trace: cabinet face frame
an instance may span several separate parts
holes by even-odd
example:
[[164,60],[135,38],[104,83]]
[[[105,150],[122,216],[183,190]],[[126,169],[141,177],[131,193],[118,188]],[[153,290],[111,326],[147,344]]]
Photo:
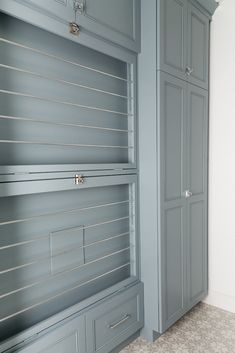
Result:
[[[74,171],[101,170],[112,170],[137,169],[137,148],[138,144],[137,139],[137,131],[138,127],[137,118],[137,56],[133,53],[128,52],[125,50],[119,49],[117,53],[115,46],[107,46],[106,50],[101,46],[98,52],[106,54],[107,51],[110,58],[117,59],[123,62],[123,66],[126,65],[126,82],[124,82],[125,86],[123,85],[126,91],[126,102],[125,111],[127,120],[126,129],[128,130],[127,141],[125,148],[128,147],[128,152],[124,152],[128,157],[122,158],[124,163],[119,163],[115,162],[119,160],[115,156],[114,160],[114,163],[94,163],[66,164],[39,164],[31,165],[33,164],[21,165],[6,165],[2,164],[0,167],[0,174],[25,173],[23,174],[42,172]],[[112,152],[117,150],[98,149],[100,150],[95,150],[95,152],[99,151],[100,153],[108,151]],[[120,134],[116,132],[114,138],[117,138]],[[126,138],[126,132],[121,134]],[[119,101],[122,100],[122,97],[118,97]],[[125,119],[121,115],[119,119]],[[86,130],[89,131],[100,131],[98,130]],[[5,3],[1,6],[4,8]],[[105,138],[108,137],[106,132]],[[117,119],[115,115],[113,119]],[[12,6],[10,1],[8,3]],[[22,49],[26,51],[29,49]],[[123,137],[119,140],[122,141]],[[114,76],[113,80],[115,80]]]

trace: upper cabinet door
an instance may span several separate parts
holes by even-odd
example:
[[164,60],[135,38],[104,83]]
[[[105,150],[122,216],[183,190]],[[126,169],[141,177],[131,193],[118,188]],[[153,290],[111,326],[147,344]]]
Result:
[[56,18],[59,20],[71,21],[74,20],[74,16],[73,1],[71,0],[39,0],[41,1],[35,0],[23,0],[19,2],[21,2],[25,5],[35,10],[40,14],[45,14],[49,17]]
[[189,3],[188,20],[188,64],[186,72],[188,76],[190,82],[199,86],[206,89],[208,88],[208,78],[209,56],[209,18],[207,17],[193,5]]
[[188,2],[185,0],[158,0],[158,26],[160,26],[158,32],[158,43],[160,43],[160,47],[158,65],[158,69],[159,69],[183,79],[185,79],[185,75],[187,56],[186,45],[187,47],[187,40],[186,36],[187,30],[187,12]]
[[[52,30],[57,33],[63,31],[69,32],[69,23],[75,21],[80,27],[80,35],[76,38],[81,38],[84,34],[102,38],[116,44],[135,52],[140,52],[140,0],[62,0],[15,0],[11,2],[4,0],[0,6],[0,9],[38,26],[42,24],[45,29]],[[22,5],[28,8],[25,9]]]
[[82,15],[78,16],[78,21],[85,29],[113,42],[134,51],[139,52],[140,50],[140,0],[88,0],[84,0],[84,16]]

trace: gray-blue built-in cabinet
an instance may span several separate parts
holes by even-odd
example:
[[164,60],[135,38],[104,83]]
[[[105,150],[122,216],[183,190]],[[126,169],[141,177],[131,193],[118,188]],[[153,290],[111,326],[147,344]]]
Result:
[[143,285],[140,281],[139,260],[137,149],[137,93],[137,53],[140,42],[140,0],[121,1],[117,7],[117,1],[0,1],[0,273],[0,352],[39,353],[43,352],[108,353],[139,332],[143,325]]
[[214,1],[180,0],[151,0],[147,7],[143,0],[141,9],[142,19],[142,51],[139,57],[139,112],[140,116],[139,131],[140,157],[140,222],[141,244],[141,277],[145,286],[145,327],[142,334],[152,341],[178,320],[181,316],[206,296],[207,290],[207,190],[208,160],[208,94],[209,50],[209,28],[211,17],[217,5]]
[[[151,340],[166,329],[204,296],[207,288],[207,146],[208,100],[209,21],[216,6],[213,0],[142,0],[126,0],[0,0],[0,253],[0,352],[43,353],[63,352],[80,353],[108,353],[136,337],[144,325],[144,305],[145,309],[145,325],[143,334]],[[140,49],[140,13],[143,17],[142,32],[142,52],[139,58],[139,102],[140,109],[139,130],[137,120],[137,60]],[[141,229],[141,248],[139,238],[139,213]],[[145,283],[145,300],[144,304],[143,285],[140,280]],[[140,269],[140,247],[143,255]],[[138,167],[141,177],[138,183]]]

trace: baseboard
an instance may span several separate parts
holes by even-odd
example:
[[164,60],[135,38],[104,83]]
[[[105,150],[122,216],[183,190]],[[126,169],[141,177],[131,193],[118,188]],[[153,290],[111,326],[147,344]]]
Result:
[[110,352],[111,353],[118,353],[123,349],[130,344],[140,336],[140,331],[139,331],[133,335],[126,340],[117,347]]
[[212,305],[222,309],[230,312],[235,313],[235,297],[229,296],[219,292],[214,291],[210,291],[208,296],[205,298],[204,302],[210,305]]

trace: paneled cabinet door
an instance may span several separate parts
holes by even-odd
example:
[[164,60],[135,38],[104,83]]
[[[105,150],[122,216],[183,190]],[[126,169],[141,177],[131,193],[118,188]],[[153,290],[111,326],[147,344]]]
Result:
[[91,32],[99,35],[104,38],[137,52],[140,52],[140,0],[81,0],[84,4],[84,15],[78,15],[78,21],[80,25]]
[[158,26],[160,26],[158,33],[158,41],[160,45],[158,65],[158,69],[159,69],[183,79],[186,77],[185,72],[187,64],[187,50],[186,52],[187,40],[186,36],[187,30],[187,18],[188,0],[158,0]]
[[160,167],[161,173],[160,177],[161,183],[161,235],[160,239],[161,243],[160,255],[161,267],[161,305],[160,332],[164,331],[183,315],[185,304],[185,267],[186,269],[185,257],[186,207],[186,200],[184,196],[184,192],[186,183],[186,123],[186,90],[187,84],[185,81],[177,79],[169,75],[161,73],[160,76],[160,137],[161,163]]
[[207,289],[207,152],[208,148],[207,146],[208,140],[207,136],[208,130],[208,92],[193,85],[188,85],[188,162],[188,188],[193,195],[187,199],[187,217],[188,223],[187,238],[188,256],[187,265],[188,277],[187,281],[188,285],[188,304],[191,307],[205,296]]
[[209,57],[209,18],[207,17],[193,5],[189,3],[188,16],[188,54],[187,67],[186,71],[188,75],[189,82],[197,85],[203,88],[208,89],[208,79]]
[[[75,20],[81,29],[81,36],[84,31],[97,36],[97,35],[114,43],[120,45],[136,52],[140,52],[140,0],[67,0],[20,0],[19,2],[41,14],[45,15],[48,19],[52,18],[62,23],[71,22]],[[29,14],[29,21],[31,22],[34,20],[32,19]],[[78,9],[75,18],[75,9]]]
[[26,6],[33,9],[39,13],[45,14],[46,16],[56,18],[59,20],[63,20],[67,22],[73,21],[74,17],[73,0],[39,0],[41,1],[35,0],[22,0],[21,2]]
[[41,338],[40,338],[34,343],[20,350],[16,350],[15,352],[22,353],[66,353],[86,353],[85,340],[85,328],[84,317],[74,319],[47,334]]

